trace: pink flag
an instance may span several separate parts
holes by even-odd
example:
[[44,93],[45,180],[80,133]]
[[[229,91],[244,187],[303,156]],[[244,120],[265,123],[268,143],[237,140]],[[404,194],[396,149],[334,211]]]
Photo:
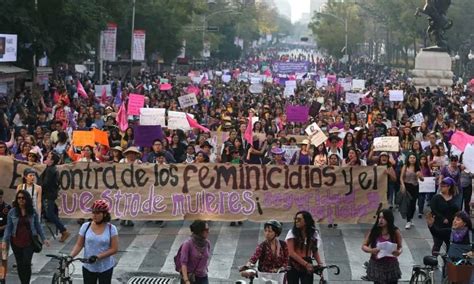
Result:
[[461,131],[457,131],[451,136],[450,143],[453,145],[463,152],[468,144],[474,143],[474,136],[469,135],[466,133]]
[[186,114],[186,117],[189,124],[191,128],[197,128],[205,132],[209,132],[211,131],[207,128],[201,125],[188,114]]
[[268,77],[272,77],[270,76],[272,75],[270,70],[268,69],[264,71],[264,75]]
[[104,105],[107,101],[107,93],[106,88],[104,85],[102,88],[101,100]]
[[83,98],[87,98],[88,96],[83,86],[79,80],[77,80],[77,92],[79,96]]
[[244,139],[251,145],[253,145],[253,130],[252,117],[252,113],[249,113],[248,122],[246,130],[244,134]]
[[160,91],[167,91],[172,89],[172,85],[169,83],[164,83],[160,85]]
[[197,95],[199,95],[200,91],[200,88],[193,85],[189,86],[186,90],[186,91],[188,94],[193,93]]
[[117,114],[116,120],[118,124],[119,128],[122,132],[125,132],[128,127],[127,111],[124,103],[122,103]]

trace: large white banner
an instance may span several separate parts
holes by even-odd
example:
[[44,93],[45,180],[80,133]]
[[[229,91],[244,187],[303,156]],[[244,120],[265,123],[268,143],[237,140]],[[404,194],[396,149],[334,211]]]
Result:
[[166,125],[165,108],[140,108],[140,125],[159,125],[163,127],[167,126]]
[[0,62],[16,62],[17,60],[17,35],[13,34],[0,34]]
[[116,59],[116,48],[117,28],[117,24],[113,23],[109,23],[108,22],[107,27],[104,31],[101,32],[101,48],[100,55],[102,60],[111,61],[115,61]]
[[140,61],[144,61],[145,59],[145,41],[146,35],[145,30],[134,30],[133,41],[133,60]]

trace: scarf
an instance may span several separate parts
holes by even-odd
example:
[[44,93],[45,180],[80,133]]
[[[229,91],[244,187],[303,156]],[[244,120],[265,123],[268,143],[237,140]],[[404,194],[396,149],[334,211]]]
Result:
[[459,229],[452,229],[451,236],[451,242],[454,243],[461,243],[464,238],[466,235],[468,231],[468,228],[466,227]]
[[206,248],[207,244],[207,240],[201,236],[196,234],[192,234],[191,238],[196,247],[200,250],[204,250]]

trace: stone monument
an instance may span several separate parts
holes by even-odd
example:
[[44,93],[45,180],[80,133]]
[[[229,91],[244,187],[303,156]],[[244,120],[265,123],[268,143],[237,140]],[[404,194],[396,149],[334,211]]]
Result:
[[415,59],[415,69],[411,71],[414,87],[421,88],[429,87],[432,89],[438,87],[450,87],[453,83],[452,61],[449,53],[450,49],[445,36],[445,32],[452,27],[453,23],[446,15],[448,9],[452,0],[426,0],[425,6],[421,9],[417,9],[415,16],[419,16],[421,13],[428,16],[429,25],[426,32],[430,39],[435,45],[427,48],[422,49]]

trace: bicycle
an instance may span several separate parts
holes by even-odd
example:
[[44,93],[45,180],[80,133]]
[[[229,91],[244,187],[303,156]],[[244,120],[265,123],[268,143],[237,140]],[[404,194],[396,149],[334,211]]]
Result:
[[[423,267],[419,265],[414,265],[412,271],[412,276],[409,283],[412,284],[435,284],[434,272],[439,268],[438,260],[436,256],[425,256],[423,259],[423,263],[425,266]],[[442,269],[442,283],[450,283],[447,273],[447,265],[451,260],[447,254],[441,254],[443,262]],[[471,265],[467,254],[463,254],[463,258],[455,263],[455,265]]]
[[52,280],[51,284],[71,284],[73,283],[71,275],[74,274],[69,272],[69,267],[73,262],[78,261],[79,261],[83,263],[88,263],[90,259],[84,258],[71,258],[70,256],[66,255],[59,255],[47,254],[46,256],[54,259],[59,261],[59,264],[57,270],[54,274]]
[[[243,276],[249,279],[249,284],[253,284],[255,278],[259,278],[259,272],[257,268],[256,269],[255,265],[251,265],[253,266],[243,266],[239,268],[239,272],[243,272],[247,273],[247,276]],[[284,268],[280,268],[275,274],[286,273],[288,269]],[[247,282],[241,280],[235,283],[244,284]],[[283,283],[286,283],[285,275],[283,275]],[[267,273],[266,273],[260,272],[262,274],[269,274]]]

